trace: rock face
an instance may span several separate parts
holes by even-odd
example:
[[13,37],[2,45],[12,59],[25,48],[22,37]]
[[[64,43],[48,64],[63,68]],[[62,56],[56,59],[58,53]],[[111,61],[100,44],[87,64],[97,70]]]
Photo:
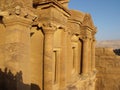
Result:
[[97,78],[96,85],[96,90],[119,90],[120,88],[120,72],[119,74],[120,70],[120,40],[109,40],[105,41],[100,41],[97,43],[96,50],[96,68],[98,71],[96,78]]
[[91,18],[90,14],[74,10],[69,10],[67,6],[69,1],[70,0],[0,0],[0,90],[94,90],[95,88],[96,73],[95,64],[95,44],[96,40],[95,39],[96,29]]
[[118,53],[119,50],[115,50],[112,48],[96,48],[96,69],[98,70],[97,77],[96,86],[96,90],[120,90],[120,57]]

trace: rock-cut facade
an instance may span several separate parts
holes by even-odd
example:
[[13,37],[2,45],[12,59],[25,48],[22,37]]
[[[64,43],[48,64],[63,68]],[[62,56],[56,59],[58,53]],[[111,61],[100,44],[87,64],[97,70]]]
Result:
[[96,28],[94,25],[90,14],[82,12],[75,10],[69,10],[68,5],[69,0],[0,0],[0,90],[58,90],[95,90],[96,73],[95,64],[95,47],[96,39],[95,41]]

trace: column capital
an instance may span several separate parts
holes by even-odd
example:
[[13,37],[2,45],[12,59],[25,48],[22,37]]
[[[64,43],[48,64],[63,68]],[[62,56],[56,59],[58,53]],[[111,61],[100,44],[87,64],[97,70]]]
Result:
[[57,30],[57,26],[53,24],[49,23],[43,23],[42,26],[43,32],[46,34],[50,33],[48,34],[52,33],[51,34],[55,32]]
[[94,37],[93,40],[93,42],[96,42],[97,41]]
[[85,43],[87,41],[90,40],[90,38],[86,36],[83,36],[82,39]]
[[96,44],[97,40],[94,38],[92,38],[92,42]]
[[73,42],[77,42],[79,39],[79,37],[75,35],[72,35],[71,40]]

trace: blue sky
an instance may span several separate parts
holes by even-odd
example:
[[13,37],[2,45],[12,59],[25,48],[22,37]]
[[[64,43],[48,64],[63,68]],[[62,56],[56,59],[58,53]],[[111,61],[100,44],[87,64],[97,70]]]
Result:
[[98,30],[97,34],[96,35],[97,40],[120,40],[120,0],[70,0],[69,7],[70,9],[74,9],[79,10],[83,12],[90,13],[93,19],[94,23]]

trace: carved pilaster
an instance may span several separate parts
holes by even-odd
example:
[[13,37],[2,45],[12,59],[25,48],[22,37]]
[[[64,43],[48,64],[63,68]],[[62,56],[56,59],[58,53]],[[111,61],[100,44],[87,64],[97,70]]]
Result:
[[44,49],[44,71],[43,69],[44,73],[44,90],[53,90],[54,78],[54,67],[53,69],[54,65],[54,61],[53,58],[54,60],[53,55],[53,47],[54,33],[56,29],[54,26],[46,26],[46,25],[42,27],[45,35],[45,39],[44,44],[45,42]]
[[[3,18],[3,22],[5,26],[6,30],[6,34],[5,38],[6,36],[5,45],[5,67],[9,68],[15,75],[16,73],[17,72],[22,71],[23,75],[22,74],[23,80],[23,82],[30,85],[31,81],[30,76],[30,28],[32,24],[35,15],[24,7],[23,9],[22,4],[16,3],[12,8],[12,6],[6,9],[7,10],[3,12],[0,12],[0,16],[4,17]],[[28,87],[28,90],[30,90],[30,87]],[[19,84],[16,85],[19,86]]]
[[[66,63],[68,59],[68,57],[67,57],[69,54],[67,50],[67,46],[69,45],[67,45],[69,34],[68,36],[68,32],[64,31],[66,32],[61,33],[64,34],[62,36],[62,40],[61,53],[60,67],[60,90],[65,90],[62,88],[65,88],[67,79],[67,70],[68,70],[70,69],[67,67],[70,67],[66,65],[69,65]],[[69,69],[67,69],[67,68],[68,68]]]
[[[3,17],[3,23],[5,24],[6,30],[6,34],[5,38],[6,36],[5,45],[5,66],[8,68],[15,74],[15,73],[20,71],[21,70],[23,74],[23,82],[27,84],[30,84],[31,83],[30,78],[30,70],[29,72],[30,68],[29,69],[30,65],[30,26],[32,22],[32,20],[21,17],[14,15],[12,17],[12,15],[8,17]],[[19,86],[18,84],[17,86]],[[29,88],[30,90],[30,87]]]
[[69,8],[68,7],[69,0],[57,0],[58,2],[62,4],[65,8]]
[[95,50],[96,40],[94,38],[92,41],[92,70],[96,70],[95,67]]
[[92,58],[91,60],[92,57],[92,53],[91,55],[92,51],[91,48],[92,50],[92,40],[93,39],[89,38],[89,42],[88,51],[88,60],[89,66],[88,64],[89,72],[93,71],[92,70]]
[[[72,51],[73,53],[72,54],[73,54],[73,72],[74,74],[79,74],[78,70],[79,70],[80,66],[79,66],[80,65],[78,60],[79,60],[79,54],[78,54],[79,51],[78,51],[78,41],[79,41],[79,39],[77,35],[74,35],[72,36],[71,41],[72,41]],[[78,64],[79,64],[79,65]]]
[[83,75],[88,73],[88,58],[89,60],[88,55],[88,51],[89,45],[89,41],[88,37],[84,37],[83,40],[83,59],[82,64],[83,68],[82,66],[82,71]]

